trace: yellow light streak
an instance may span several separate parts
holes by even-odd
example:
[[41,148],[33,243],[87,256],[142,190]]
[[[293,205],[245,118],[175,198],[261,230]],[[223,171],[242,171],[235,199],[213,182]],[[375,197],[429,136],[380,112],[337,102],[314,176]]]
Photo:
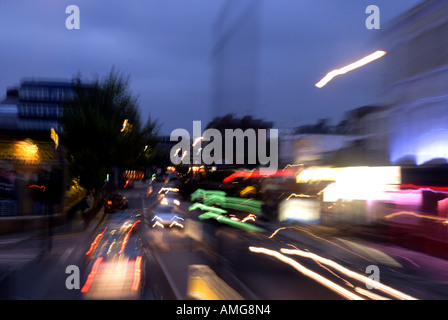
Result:
[[322,79],[315,85],[316,87],[321,88],[324,86],[335,77],[339,75],[341,75],[358,68],[363,66],[367,64],[384,56],[387,52],[379,50],[357,61],[339,69],[336,69],[331,71]]
[[374,293],[369,290],[363,289],[359,287],[355,287],[355,289],[354,290],[360,294],[364,295],[368,297],[373,300],[392,300],[390,299],[385,297]]
[[339,248],[359,257],[363,259],[372,263],[376,263],[375,262],[367,258],[340,245],[324,238],[318,236],[314,234],[308,230],[304,228],[296,227],[280,227],[273,232],[269,238],[273,238],[279,231],[286,229],[295,229],[306,233],[310,235],[311,236],[323,241],[331,244],[338,247]]
[[309,195],[303,194],[299,194],[293,193],[289,195],[286,200],[288,200],[292,197],[305,198],[309,198],[314,197]]
[[402,212],[398,212],[387,215],[387,216],[384,217],[388,219],[392,218],[396,216],[406,215],[413,216],[420,218],[430,219],[431,220],[442,221],[442,223],[447,224],[448,222],[448,218],[439,217],[435,216],[425,215],[414,213],[416,212],[400,211]]
[[348,299],[355,300],[364,300],[364,298],[353,293],[337,284],[322,276],[306,268],[300,264],[296,261],[282,254],[277,251],[264,248],[250,246],[249,249],[252,252],[258,253],[262,253],[276,258],[285,263],[289,264],[298,271],[323,285],[333,291]]
[[161,194],[159,193],[166,192],[164,193],[173,192],[178,192],[179,190],[178,188],[164,187],[162,187],[159,191],[158,193]]
[[333,261],[322,257],[313,253],[300,250],[296,249],[286,249],[282,248],[280,251],[286,254],[290,254],[313,259],[318,261],[324,264],[332,267],[342,273],[357,280],[383,291],[388,294],[398,299],[405,300],[416,300],[416,298],[399,291],[381,283],[370,278],[352,271]]
[[155,228],[153,227],[158,226],[164,228],[164,225],[158,221],[155,221],[155,222],[152,227]]
[[124,132],[128,124],[128,119],[125,119],[122,126],[121,132]]
[[181,223],[176,222],[178,221],[173,221],[170,225],[170,227],[177,226],[181,228],[185,228],[184,227]]
[[248,220],[254,221],[254,223],[256,219],[256,215],[251,213],[252,214],[250,214],[241,220],[241,222],[246,222]]

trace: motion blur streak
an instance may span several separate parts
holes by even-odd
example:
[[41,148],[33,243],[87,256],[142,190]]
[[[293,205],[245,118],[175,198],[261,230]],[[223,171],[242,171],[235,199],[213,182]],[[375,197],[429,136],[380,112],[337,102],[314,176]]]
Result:
[[322,264],[317,260],[313,259],[314,262],[324,269],[330,273],[334,276],[338,278],[345,283],[348,287],[355,288],[356,288],[353,284],[348,281],[337,274],[333,271]]
[[176,221],[173,221],[170,225],[170,227],[176,226],[182,228],[184,228],[184,226]]
[[139,287],[140,283],[141,273],[141,268],[142,256],[138,256],[135,261],[134,268],[134,276],[133,283],[131,289],[133,291],[137,291]]
[[379,50],[353,63],[339,69],[336,69],[331,71],[321,80],[316,84],[316,87],[321,88],[324,86],[336,76],[344,74],[355,69],[363,66],[371,62],[384,56],[387,52]]
[[34,185],[30,185],[29,188],[38,188],[42,190],[44,193],[46,188],[45,187],[45,186]]
[[322,257],[313,253],[307,252],[301,250],[295,249],[281,249],[281,252],[287,254],[291,254],[313,259],[332,267],[344,274],[357,280],[370,285],[389,294],[394,297],[398,299],[407,300],[415,300],[417,299],[399,291],[388,286],[384,285],[379,282],[357,273],[350,270],[331,260]]
[[347,290],[324,277],[306,268],[300,264],[296,261],[276,251],[264,248],[254,247],[250,246],[249,249],[252,252],[258,253],[262,253],[276,258],[283,262],[288,264],[295,268],[296,270],[309,277],[332,290],[337,293],[348,299],[355,300],[364,300],[363,298]]
[[123,253],[128,241],[130,234],[137,223],[141,222],[141,220],[138,220],[134,222],[128,231],[122,243],[122,246],[119,252],[119,254],[121,254]]
[[289,195],[286,200],[288,200],[292,197],[305,198],[310,198],[313,196],[303,194],[299,194],[293,193]]
[[104,234],[105,230],[106,232],[107,227],[106,225],[106,227],[103,231],[103,232],[97,235],[94,240],[91,244],[90,248],[86,253],[86,255],[89,255],[94,249],[96,245],[100,239]]
[[360,294],[364,295],[368,297],[373,300],[391,300],[391,299],[381,296],[370,291],[365,289],[359,288],[361,287],[356,287],[355,290],[357,292]]
[[440,217],[435,216],[418,214],[414,212],[402,211],[401,212],[397,212],[386,216],[384,217],[388,219],[395,217],[396,216],[407,215],[414,216],[420,218],[430,219],[440,221],[445,224],[448,223],[448,218]]
[[179,190],[178,188],[164,187],[162,187],[159,191],[158,193],[160,194],[160,193],[164,192],[168,193],[166,192],[178,192]]
[[158,221],[156,221],[153,225],[152,227],[154,228],[154,227],[158,226],[162,228],[164,228],[164,225],[162,224]]
[[295,229],[306,233],[318,239],[326,242],[338,247],[339,248],[368,261],[372,263],[376,263],[375,262],[367,258],[342,246],[338,244],[318,236],[303,228],[297,227],[281,227],[274,231],[270,237],[269,235],[269,238],[273,238],[279,231],[286,229]]
[[99,266],[101,263],[103,259],[102,257],[98,257],[93,266],[92,267],[91,272],[90,272],[86,281],[86,282],[81,290],[82,293],[87,293],[89,289],[92,284],[95,277],[97,273]]
[[402,189],[414,189],[425,190],[444,191],[448,191],[448,187],[430,186],[420,186],[412,184],[401,184],[400,187]]

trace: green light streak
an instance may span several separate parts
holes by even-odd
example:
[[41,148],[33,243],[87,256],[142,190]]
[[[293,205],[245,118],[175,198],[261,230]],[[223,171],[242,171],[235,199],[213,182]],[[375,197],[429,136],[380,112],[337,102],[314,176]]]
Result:
[[255,225],[254,225],[238,221],[236,221],[222,215],[211,212],[206,212],[197,217],[201,220],[210,219],[214,219],[222,223],[238,228],[248,231],[253,231],[262,232],[265,230]]
[[261,214],[261,209],[263,202],[258,200],[233,197],[227,197],[225,191],[212,190],[208,190],[198,189],[191,194],[191,200],[194,201],[198,198],[203,198],[203,201],[206,206],[218,205],[222,207],[257,214]]

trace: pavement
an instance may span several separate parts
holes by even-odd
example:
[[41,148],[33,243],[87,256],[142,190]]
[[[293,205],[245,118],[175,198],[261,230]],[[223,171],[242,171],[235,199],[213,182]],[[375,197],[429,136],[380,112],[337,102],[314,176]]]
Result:
[[[86,234],[90,235],[103,218],[103,210],[100,211],[86,228],[80,219],[75,219],[62,225],[54,227],[50,234],[49,230],[40,230],[0,235],[0,299],[10,299],[17,284],[17,280],[16,273],[32,266],[34,268],[39,265],[53,265],[50,263],[45,263],[44,260],[52,260],[56,259],[61,263],[61,259],[65,259],[70,248],[57,247],[58,239],[66,235],[78,235],[81,237]],[[40,300],[41,296],[36,292],[35,298]],[[45,274],[52,274],[46,270]],[[31,298],[31,292],[29,298]]]

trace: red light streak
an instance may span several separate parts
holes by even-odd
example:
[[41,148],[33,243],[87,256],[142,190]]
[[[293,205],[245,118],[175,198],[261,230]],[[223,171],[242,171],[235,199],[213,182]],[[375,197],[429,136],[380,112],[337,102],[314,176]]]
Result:
[[223,179],[223,183],[227,183],[231,181],[236,178],[257,178],[269,176],[292,176],[297,174],[297,171],[292,169],[285,169],[281,170],[277,170],[274,174],[271,175],[267,174],[261,174],[260,171],[245,171],[243,170],[237,171],[229,176]]
[[103,231],[103,232],[97,235],[94,240],[91,244],[90,248],[86,253],[86,255],[88,255],[94,250],[95,246],[98,242],[101,237],[103,236],[105,231],[106,231],[107,227],[106,225],[106,227]]
[[42,190],[44,192],[45,192],[45,188],[46,190],[45,186],[41,185],[43,186],[35,185],[30,185],[29,188],[38,188]]
[[141,274],[141,268],[142,256],[137,256],[134,266],[134,276],[133,283],[131,289],[133,291],[137,291],[140,284]]
[[141,220],[136,220],[130,228],[125,237],[123,241],[122,246],[119,252],[119,254],[121,254],[123,253],[128,241],[130,234],[137,223],[141,222]]
[[102,257],[98,257],[93,266],[92,267],[91,272],[90,272],[86,281],[86,282],[81,290],[82,293],[84,293],[88,292],[89,289],[92,284],[95,277],[97,273],[99,266],[101,263],[103,259]]
[[427,186],[419,186],[412,184],[401,184],[400,187],[402,189],[428,189],[436,191],[448,191],[448,187]]

